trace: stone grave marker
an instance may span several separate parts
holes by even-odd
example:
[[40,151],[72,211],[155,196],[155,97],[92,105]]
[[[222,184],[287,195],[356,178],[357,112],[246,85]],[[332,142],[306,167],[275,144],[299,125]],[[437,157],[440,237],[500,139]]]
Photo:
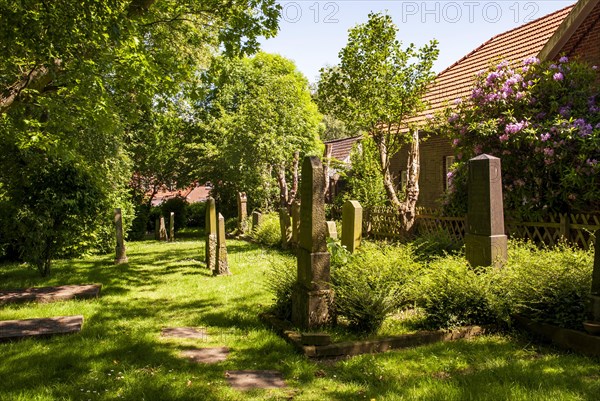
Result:
[[293,248],[297,248],[299,240],[300,230],[300,211],[301,205],[300,201],[297,200],[292,203],[291,208],[291,214],[292,212],[291,218],[292,224],[291,231],[291,244]]
[[494,265],[498,267],[502,266],[507,258],[507,237],[504,232],[504,221],[501,174],[501,164],[500,159],[490,155],[484,154],[469,160],[467,231],[465,238],[466,255],[467,259],[472,266],[487,266]]
[[206,202],[205,225],[206,242],[205,245],[205,261],[208,269],[214,272],[216,269],[217,238],[217,225],[216,204],[214,198],[208,197]]
[[114,217],[116,233],[116,257],[114,263],[117,264],[123,264],[128,262],[128,258],[126,254],[126,249],[124,241],[123,225],[121,209],[116,207],[114,210]]
[[355,251],[360,245],[362,239],[363,209],[359,202],[355,200],[349,200],[344,203],[342,210],[342,238],[341,243],[349,252],[354,253]]
[[288,249],[290,246],[292,232],[291,225],[291,217],[285,207],[279,209],[280,228],[282,249]]
[[279,372],[271,370],[241,370],[237,371],[226,371],[225,375],[231,387],[238,390],[265,389],[278,388],[282,388],[286,387],[282,374]]
[[220,213],[218,214],[217,235],[217,244],[216,263],[215,270],[213,270],[213,275],[230,275],[228,264],[226,244],[226,240],[225,221],[224,217]]
[[337,227],[335,221],[328,221],[326,222],[327,226],[327,237],[337,240],[338,238]]
[[160,217],[159,240],[162,241],[168,241],[167,231],[166,228],[164,215]]
[[229,349],[226,347],[213,347],[209,348],[197,348],[184,350],[181,352],[181,356],[195,363],[212,364],[220,362],[225,361],[229,353]]
[[85,318],[81,315],[74,316],[64,316],[48,318],[44,318],[17,320],[8,320],[0,321],[0,341],[5,341],[33,337],[43,337],[58,334],[67,334],[80,332]]
[[332,298],[332,292],[330,288],[330,255],[327,250],[326,239],[327,234],[324,203],[324,172],[320,158],[312,156],[304,159],[302,166],[300,233],[299,246],[297,253],[298,282],[292,297],[292,321],[296,326],[304,328],[311,328],[329,323],[331,318],[329,311]]
[[169,241],[175,241],[175,214],[174,212],[170,212],[169,225]]
[[255,230],[260,226],[262,219],[262,213],[258,211],[254,210],[252,214],[252,229]]
[[237,198],[238,216],[238,235],[242,235],[246,234],[248,229],[247,202],[247,197],[245,192],[238,192]]

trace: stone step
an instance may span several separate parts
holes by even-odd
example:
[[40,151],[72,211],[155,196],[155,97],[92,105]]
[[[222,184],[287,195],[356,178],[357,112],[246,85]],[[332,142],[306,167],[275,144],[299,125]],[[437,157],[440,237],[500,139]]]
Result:
[[81,331],[83,324],[85,318],[81,315],[67,316],[47,318],[15,320],[0,321],[0,341],[6,341],[32,337],[40,337],[58,334],[63,334],[76,333]]
[[23,289],[5,290],[0,290],[0,305],[9,303],[28,302],[35,302],[46,303],[59,301],[63,300],[93,298],[98,297],[102,286],[101,284],[90,284],[86,285],[68,285],[48,287],[35,287]]

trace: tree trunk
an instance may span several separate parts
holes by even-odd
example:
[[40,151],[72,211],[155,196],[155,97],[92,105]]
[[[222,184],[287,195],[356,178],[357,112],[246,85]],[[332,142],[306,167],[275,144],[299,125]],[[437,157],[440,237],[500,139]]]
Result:
[[403,202],[400,210],[401,212],[402,223],[404,230],[407,234],[412,231],[416,218],[416,205],[419,194],[420,158],[420,152],[419,133],[417,129],[415,129],[412,134],[412,139],[408,156],[407,169],[407,180],[405,201]]
[[330,193],[329,189],[330,183],[329,171],[332,154],[332,148],[331,144],[326,144],[325,154],[324,173],[325,182],[324,189],[324,196],[326,201],[333,202],[333,199],[330,198]]
[[389,201],[396,208],[400,208],[401,204],[397,196],[395,187],[392,178],[389,167],[389,159],[390,155],[388,153],[387,138],[385,134],[381,133],[378,133],[373,135],[376,144],[379,152],[384,187]]
[[299,181],[298,177],[299,175],[298,170],[299,172],[299,151],[295,151],[294,155],[292,173],[292,187],[289,195],[288,204],[288,210],[292,211],[289,209],[296,198],[298,193]]
[[288,192],[287,183],[285,175],[285,164],[283,163],[277,167],[277,180],[279,185],[280,193],[280,208],[287,208]]

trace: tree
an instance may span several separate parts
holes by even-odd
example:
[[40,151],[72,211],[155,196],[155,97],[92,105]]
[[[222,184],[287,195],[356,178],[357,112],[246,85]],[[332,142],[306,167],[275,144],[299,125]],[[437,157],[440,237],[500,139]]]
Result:
[[[367,23],[358,25],[349,31],[348,44],[339,52],[340,64],[335,66],[322,69],[317,92],[317,101],[323,112],[334,115],[349,125],[365,131],[373,138],[377,146],[384,187],[390,203],[401,211],[404,230],[410,230],[414,222],[416,202],[418,198],[419,156],[419,132],[407,125],[407,118],[413,116],[424,107],[422,96],[434,77],[431,68],[438,54],[437,44],[435,40],[417,50],[412,43],[404,51],[396,38],[398,30],[389,15],[370,13]],[[406,193],[405,199],[402,203],[397,194],[390,168],[390,160],[405,144],[410,144]]]
[[[204,134],[203,153],[211,155],[212,164],[203,175],[214,184],[215,194],[225,201],[234,200],[237,191],[247,191],[249,201],[267,210],[277,204],[286,208],[294,201],[297,191],[297,166],[300,155],[318,153],[322,145],[319,139],[321,116],[311,98],[306,78],[297,70],[293,62],[277,55],[259,53],[253,57],[233,60],[225,58],[218,58],[205,76],[204,88],[207,94],[201,98],[203,102],[198,105],[199,121],[208,121]],[[278,202],[273,201],[279,191]]]
[[[280,7],[272,0],[230,0],[226,6],[218,0],[82,0],[75,5],[67,0],[41,1],[33,0],[15,1],[0,0],[0,21],[11,21],[0,25],[0,144],[11,153],[0,159],[0,203],[10,206],[17,213],[27,206],[35,214],[43,203],[25,205],[18,196],[22,184],[37,173],[44,177],[44,165],[38,160],[54,160],[58,165],[76,169],[86,183],[72,197],[86,197],[92,184],[102,199],[108,199],[106,208],[100,219],[94,210],[79,207],[80,219],[68,219],[63,229],[76,231],[78,222],[86,221],[91,243],[106,248],[113,232],[111,215],[113,207],[123,207],[126,221],[131,221],[131,206],[127,186],[136,167],[156,174],[169,170],[145,162],[144,151],[149,158],[158,159],[152,148],[141,149],[140,143],[180,142],[180,122],[172,114],[197,86],[199,72],[207,67],[211,56],[221,48],[231,56],[255,51],[258,46],[257,37],[275,35]],[[46,193],[70,193],[71,189],[51,180],[55,187]],[[159,138],[152,137],[148,127],[160,127]],[[19,159],[24,169],[11,169],[11,163]],[[25,225],[25,220],[15,220],[15,224]]]

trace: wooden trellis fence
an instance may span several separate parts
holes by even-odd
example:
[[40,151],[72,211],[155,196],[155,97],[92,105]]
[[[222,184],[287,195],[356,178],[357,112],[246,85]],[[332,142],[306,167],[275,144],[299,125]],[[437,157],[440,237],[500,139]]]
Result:
[[[536,221],[522,222],[505,217],[505,230],[508,237],[527,239],[541,245],[553,246],[562,241],[567,241],[582,248],[587,249],[594,240],[594,232],[600,228],[600,214],[596,213],[586,214],[581,213],[577,214],[551,214]],[[417,229],[419,233],[430,233],[443,230],[456,240],[463,242],[465,233],[466,221],[465,216],[443,216],[439,211],[432,209],[418,208],[417,213]],[[377,239],[402,239],[399,214],[393,207],[373,207],[366,214],[367,220],[364,228]]]

